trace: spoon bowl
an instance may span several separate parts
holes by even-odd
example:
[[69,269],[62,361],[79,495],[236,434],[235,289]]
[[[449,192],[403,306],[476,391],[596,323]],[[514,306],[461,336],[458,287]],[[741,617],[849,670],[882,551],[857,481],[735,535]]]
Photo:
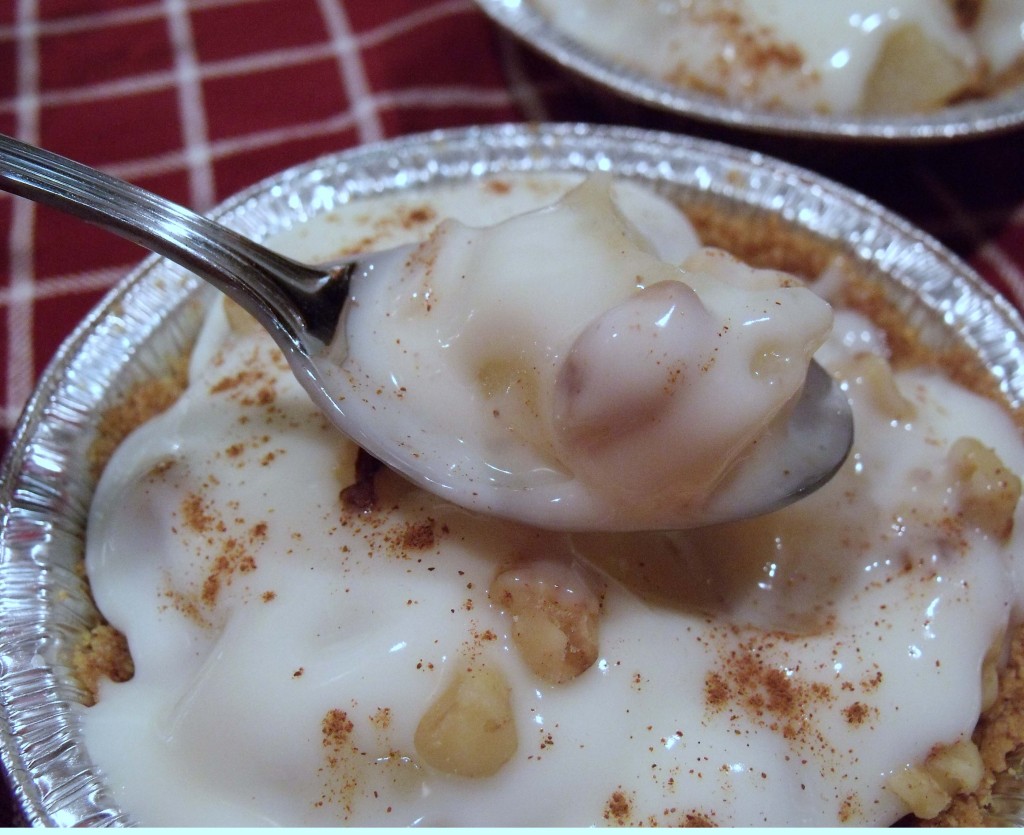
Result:
[[[466,508],[549,528],[573,530],[631,527],[617,519],[613,524],[580,509],[588,504],[577,499],[579,484],[545,482],[512,488],[495,478],[485,462],[468,458],[456,464],[428,446],[411,447],[381,429],[373,418],[373,409],[345,403],[339,395],[338,354],[332,351],[353,280],[368,281],[405,255],[407,248],[369,254],[329,265],[311,266],[288,259],[224,226],[133,185],[47,151],[0,135],[0,186],[8,192],[49,205],[125,237],[177,263],[224,292],[266,328],[285,355],[297,379],[333,424],[369,453],[424,488]],[[814,361],[801,394],[751,453],[732,468],[706,504],[679,514],[663,527],[688,528],[759,515],[784,507],[824,485],[844,463],[853,442],[853,421],[849,403],[836,382]]]

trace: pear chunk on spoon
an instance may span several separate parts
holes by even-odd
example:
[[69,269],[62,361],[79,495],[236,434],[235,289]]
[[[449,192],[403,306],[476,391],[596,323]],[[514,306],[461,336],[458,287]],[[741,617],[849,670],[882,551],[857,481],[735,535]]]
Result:
[[426,426],[416,439],[395,426],[416,426],[420,416],[411,404],[399,423],[381,420],[363,389],[352,389],[347,360],[346,310],[360,294],[359,288],[373,287],[408,264],[413,247],[369,254],[331,265],[313,266],[296,263],[214,222],[137,187],[54,154],[0,135],[0,188],[53,207],[126,237],[182,266],[228,295],[265,327],[285,355],[297,379],[330,421],[369,453],[425,489],[466,508],[548,528],[570,530],[690,528],[763,514],[783,507],[824,485],[843,463],[852,445],[853,421],[849,403],[835,380],[813,360],[798,392],[758,438],[716,480],[715,488],[698,502],[685,502],[653,517],[605,512],[586,483],[570,474],[546,471],[535,480],[512,484],[464,438],[435,444],[428,439],[439,431],[458,435],[456,428]]

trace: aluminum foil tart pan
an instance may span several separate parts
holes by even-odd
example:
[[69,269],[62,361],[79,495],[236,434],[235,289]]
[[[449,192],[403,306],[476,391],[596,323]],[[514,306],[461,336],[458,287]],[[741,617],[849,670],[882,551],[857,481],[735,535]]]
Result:
[[[65,342],[39,383],[19,423],[3,466],[0,490],[0,755],[29,823],[40,825],[130,825],[132,812],[118,807],[83,742],[81,727],[85,695],[72,673],[70,654],[77,641],[98,619],[82,573],[85,524],[97,475],[84,465],[106,409],[140,381],[161,376],[190,345],[212,292],[196,278],[153,256],[120,282]],[[832,243],[879,280],[887,293],[936,345],[968,345],[992,371],[1010,403],[1024,404],[1024,326],[1014,310],[948,250],[878,205],[814,174],[760,155],[701,140],[628,128],[562,124],[538,126],[509,125],[436,132],[368,146],[318,159],[261,182],[221,205],[214,214],[225,224],[260,240],[355,200],[496,174],[605,171],[647,183],[671,198],[711,202],[754,217],[772,215],[808,235]]]
[[788,113],[780,110],[728,102],[717,96],[671,84],[617,62],[595,52],[552,24],[529,0],[476,0],[479,7],[502,28],[577,77],[621,97],[668,113],[730,128],[767,134],[806,138],[876,141],[933,142],[997,134],[1024,124],[1024,85],[1019,85],[997,96],[968,101],[923,114],[860,116],[814,113]]

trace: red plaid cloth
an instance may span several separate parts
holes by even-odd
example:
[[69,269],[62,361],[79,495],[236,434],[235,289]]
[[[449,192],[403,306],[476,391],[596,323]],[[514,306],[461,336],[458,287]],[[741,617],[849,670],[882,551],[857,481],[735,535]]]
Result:
[[[44,0],[32,3],[0,0],[0,131],[100,167],[202,212],[264,176],[318,155],[375,140],[440,127],[518,120],[526,113],[504,76],[496,30],[470,0],[164,0]],[[103,293],[146,254],[139,247],[50,209],[2,193],[0,203],[0,430],[4,444],[37,378],[61,342]]]
[[[686,131],[755,146],[848,183],[924,227],[972,262],[999,289],[1024,306],[1024,137],[1022,133],[934,148],[853,147],[734,136],[618,102],[580,85],[498,32],[469,0],[0,0],[0,131],[103,168],[202,212],[262,177],[321,154],[374,140],[433,128],[517,120],[621,122]],[[36,379],[64,338],[106,290],[146,254],[134,245],[51,210],[0,194],[0,429],[4,445]],[[0,826],[11,811],[0,805]]]

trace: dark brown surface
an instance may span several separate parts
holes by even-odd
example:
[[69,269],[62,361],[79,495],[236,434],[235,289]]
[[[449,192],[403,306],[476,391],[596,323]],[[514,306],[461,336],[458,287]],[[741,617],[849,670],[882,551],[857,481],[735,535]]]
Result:
[[0,792],[0,827],[6,827],[4,828],[26,826],[25,822],[10,790],[5,781],[3,787],[4,791]]

